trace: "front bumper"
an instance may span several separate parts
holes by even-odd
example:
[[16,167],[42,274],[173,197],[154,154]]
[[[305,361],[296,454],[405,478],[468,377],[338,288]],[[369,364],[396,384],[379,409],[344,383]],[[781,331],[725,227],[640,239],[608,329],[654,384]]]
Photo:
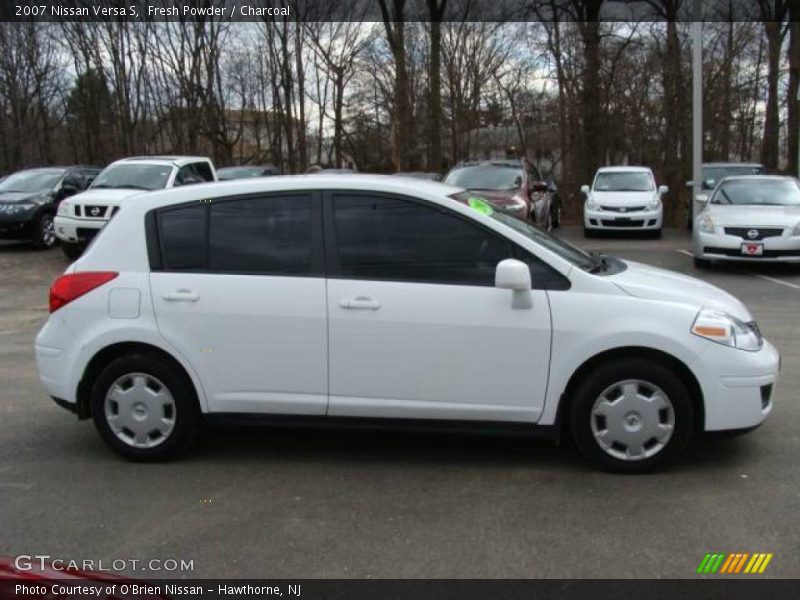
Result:
[[61,241],[72,243],[88,243],[106,225],[108,221],[100,219],[78,219],[70,217],[60,216],[56,216],[54,222],[55,234]]
[[738,430],[752,428],[761,424],[773,408],[773,394],[780,366],[780,355],[766,339],[762,348],[756,352],[745,351],[709,342],[709,348],[690,366],[697,377],[703,393],[705,418],[704,429],[708,431]]
[[38,213],[35,208],[28,211],[20,211],[13,214],[0,214],[0,240],[27,240],[33,237],[36,230]]
[[763,256],[746,256],[741,253],[742,244],[750,242],[739,236],[722,233],[706,233],[695,230],[693,241],[693,253],[695,257],[707,260],[729,260],[753,262],[777,262],[800,263],[800,236],[789,236],[785,234],[781,236],[764,238],[755,243],[763,243]]
[[619,231],[658,230],[662,228],[663,218],[663,207],[657,209],[624,213],[613,211],[607,211],[598,209],[592,210],[584,207],[584,225],[585,229]]

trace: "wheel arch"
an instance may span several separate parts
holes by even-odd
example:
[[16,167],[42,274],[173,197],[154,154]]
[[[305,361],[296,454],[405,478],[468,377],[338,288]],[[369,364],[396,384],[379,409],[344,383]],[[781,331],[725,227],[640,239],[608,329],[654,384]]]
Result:
[[689,367],[682,361],[673,355],[663,351],[648,347],[630,346],[625,346],[606,350],[595,355],[584,361],[572,374],[564,390],[561,395],[556,418],[556,428],[560,436],[569,436],[569,413],[571,409],[575,391],[580,382],[594,369],[600,365],[608,362],[625,358],[648,358],[660,364],[665,364],[676,373],[688,388],[695,416],[693,427],[695,432],[703,431],[705,420],[705,413],[702,389],[699,382]]
[[77,387],[76,400],[76,412],[79,419],[87,419],[91,417],[91,407],[90,400],[92,384],[105,367],[119,357],[137,353],[152,356],[172,366],[179,375],[184,379],[194,396],[194,400],[200,409],[200,397],[195,383],[186,368],[173,356],[162,348],[148,343],[140,342],[120,342],[106,346],[95,353],[86,365]]

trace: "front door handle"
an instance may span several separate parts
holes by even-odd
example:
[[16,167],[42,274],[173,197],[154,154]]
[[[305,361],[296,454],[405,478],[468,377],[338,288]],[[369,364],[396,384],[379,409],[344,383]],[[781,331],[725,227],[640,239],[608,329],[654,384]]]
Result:
[[163,293],[162,298],[168,301],[185,301],[194,302],[199,299],[199,295],[195,292],[189,291],[191,290],[182,289],[174,292]]
[[365,296],[358,296],[354,298],[340,301],[341,308],[346,309],[376,310],[380,309],[380,303],[372,298]]

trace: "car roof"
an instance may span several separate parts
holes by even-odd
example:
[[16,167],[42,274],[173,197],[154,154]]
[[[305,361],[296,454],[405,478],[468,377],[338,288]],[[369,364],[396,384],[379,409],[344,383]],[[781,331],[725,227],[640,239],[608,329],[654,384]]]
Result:
[[748,174],[746,175],[739,175],[724,177],[721,182],[744,180],[769,181],[773,180],[790,181],[796,180],[796,178],[792,176],[782,175],[749,174]]
[[598,173],[605,172],[641,172],[650,173],[652,172],[651,168],[645,166],[623,165],[619,165],[617,166],[607,166],[598,168]]
[[701,167],[758,167],[763,168],[763,165],[761,163],[751,162],[712,162],[708,163],[703,163]]
[[256,194],[266,192],[333,189],[342,190],[367,191],[415,195],[422,193],[442,197],[464,192],[464,189],[438,182],[420,179],[397,177],[392,175],[340,174],[317,173],[297,175],[280,175],[267,178],[251,178],[212,182],[156,191],[137,197],[136,206],[146,210],[153,208],[174,205],[206,198]]
[[152,156],[139,156],[123,158],[111,164],[118,164],[131,163],[135,162],[145,164],[164,164],[166,163],[177,166],[182,166],[189,163],[201,161],[211,162],[208,157],[196,156],[173,156],[156,155]]

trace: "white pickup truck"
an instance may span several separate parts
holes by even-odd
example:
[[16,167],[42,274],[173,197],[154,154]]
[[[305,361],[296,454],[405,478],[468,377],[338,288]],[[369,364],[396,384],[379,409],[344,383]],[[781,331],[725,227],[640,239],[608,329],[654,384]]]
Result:
[[184,156],[150,156],[126,158],[112,163],[99,174],[88,189],[60,203],[54,225],[56,235],[66,256],[73,260],[79,257],[93,237],[99,232],[119,209],[124,200],[150,191],[218,180],[212,160],[204,157]]

